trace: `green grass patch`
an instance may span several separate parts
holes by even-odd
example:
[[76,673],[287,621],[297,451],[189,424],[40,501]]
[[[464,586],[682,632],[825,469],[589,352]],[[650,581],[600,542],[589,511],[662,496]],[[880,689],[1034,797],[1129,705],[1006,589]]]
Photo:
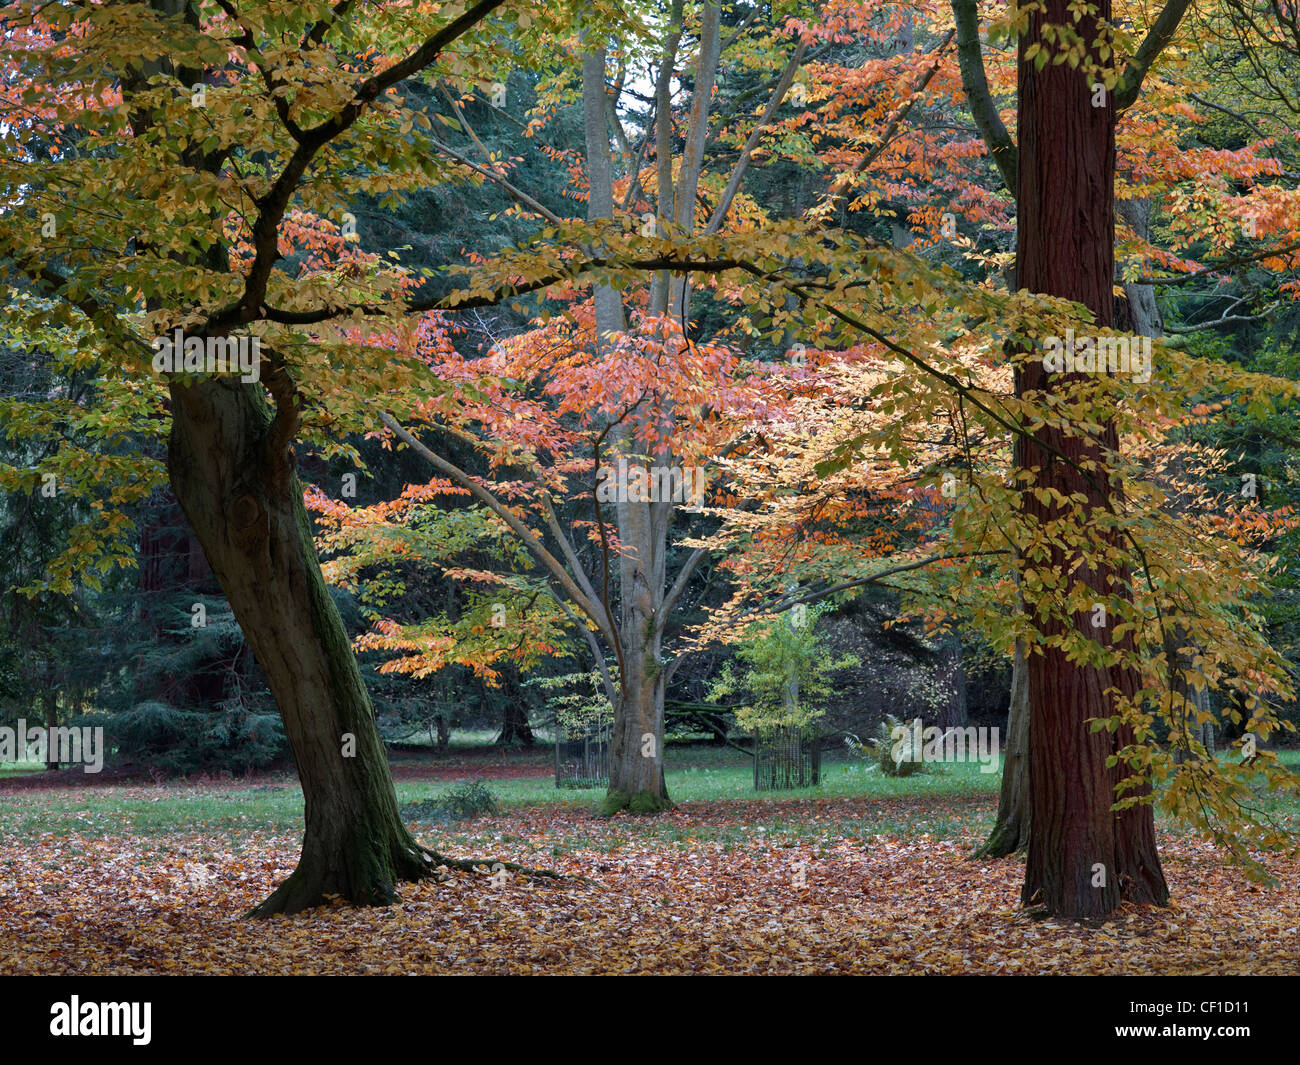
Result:
[[[551,843],[558,853],[593,844],[618,849],[619,841],[652,840],[666,846],[688,846],[693,841],[713,841],[734,847],[754,838],[798,842],[821,839],[927,834],[940,839],[984,835],[991,827],[1001,774],[981,772],[977,762],[931,766],[908,778],[888,778],[864,759],[828,758],[818,787],[756,792],[753,788],[752,764],[742,753],[726,748],[669,748],[666,781],[672,802],[699,816],[687,834],[672,817],[615,817],[613,832],[596,819],[605,789],[557,789],[551,776],[484,781],[502,816],[563,810],[568,824],[564,835]],[[303,798],[296,781],[289,777],[245,787],[177,782],[161,785],[112,785],[0,792],[4,813],[0,837],[7,842],[32,840],[44,834],[161,836],[196,832],[234,842],[255,832],[298,833],[303,829]],[[445,815],[448,796],[457,792],[457,781],[405,781],[397,784],[398,799],[416,833],[450,841],[481,839],[475,826],[492,824],[487,807],[461,813],[476,820],[462,825]],[[1294,831],[1300,831],[1300,796],[1260,793],[1257,805]],[[1300,769],[1300,751],[1287,751],[1282,760],[1293,770]],[[590,837],[578,828],[589,813],[593,827]],[[464,782],[475,780],[473,764],[466,764]],[[701,804],[717,804],[719,810],[701,810]],[[824,800],[851,800],[833,806]]]

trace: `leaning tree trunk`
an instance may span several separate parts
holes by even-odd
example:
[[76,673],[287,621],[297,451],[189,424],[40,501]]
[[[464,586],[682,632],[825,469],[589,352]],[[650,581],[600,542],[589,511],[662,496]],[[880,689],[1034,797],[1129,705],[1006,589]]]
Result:
[[506,747],[517,746],[528,748],[534,747],[535,740],[525,707],[521,701],[511,700],[505,704],[502,727],[496,741],[498,745]]
[[173,422],[168,461],[171,483],[274,694],[303,787],[305,806],[305,834],[298,868],[253,914],[294,913],[338,897],[363,906],[396,902],[396,883],[426,877],[432,866],[403,825],[373,709],[339,615],[328,592],[316,558],[291,450],[273,427],[258,385],[223,379],[171,386]]
[[[1130,697],[1138,686],[1133,670],[1074,663],[1054,641],[1072,631],[1096,640],[1087,611],[1067,619],[1037,615],[1042,644],[1029,658],[1031,833],[1022,902],[1040,912],[1072,919],[1098,919],[1114,911],[1123,900],[1162,904],[1169,898],[1157,853],[1152,808],[1145,804],[1114,812],[1115,786],[1127,773],[1123,764],[1108,769],[1106,759],[1133,740],[1131,729],[1091,732],[1087,721],[1113,715],[1111,689]],[[1098,39],[1098,21],[1111,19],[1110,0],[1100,0],[1095,13],[1075,22],[1066,0],[1046,0],[1045,8],[1032,12],[1019,55],[1018,284],[1023,290],[1076,300],[1091,310],[1100,329],[1112,324],[1113,230],[1115,153],[1113,94],[1094,107],[1092,89],[1080,72],[1065,64],[1037,68],[1023,57],[1030,43],[1054,51],[1042,27],[1072,25],[1087,43]],[[1118,450],[1118,434],[1112,422],[1093,436],[1045,425],[1016,440],[1016,465],[1032,474],[1020,501],[1029,528],[1041,528],[1065,517],[1055,499],[1082,496],[1084,519],[1102,518],[1120,502],[1106,475],[1107,454]],[[1128,595],[1128,574],[1123,566],[1081,565],[1078,551],[1053,542],[1023,561],[1025,566],[1082,581],[1103,601]],[[1017,373],[1017,393],[1052,393],[1054,381],[1039,362],[1027,361]],[[1118,556],[1118,537],[1092,525],[1098,544]],[[1132,650],[1132,636],[1117,641],[1103,628],[1101,638],[1115,652]],[[1026,607],[1035,615],[1033,599],[1046,593],[1025,589]],[[1044,488],[1061,494],[1041,503],[1033,492]]]
[[[276,700],[305,796],[305,835],[297,870],[252,914],[294,913],[336,897],[361,905],[396,902],[396,883],[430,875],[433,867],[401,822],[390,772],[369,699],[343,625],[320,571],[290,447],[298,426],[298,396],[283,366],[256,384],[222,378],[170,384],[172,424],[167,463],[171,485]],[[168,72],[183,86],[207,80],[212,72],[174,65],[162,55],[127,71],[122,86],[134,136],[148,136],[158,115],[136,100],[152,76]],[[187,166],[216,178],[227,159],[223,148],[209,153],[194,142],[181,150]],[[192,31],[201,32],[200,8],[186,0],[147,0],[156,13],[183,17]],[[218,273],[229,270],[228,249],[218,240],[201,253],[197,247],[180,257]],[[274,381],[277,407],[273,420],[262,394]],[[162,300],[151,296],[148,307],[157,310]],[[219,235],[219,214],[208,219]]]
[[1030,712],[1027,663],[1023,641],[1018,641],[1014,652],[1008,714],[1007,736],[997,819],[988,839],[976,852],[976,857],[999,858],[1027,850],[1032,822],[1028,773]]

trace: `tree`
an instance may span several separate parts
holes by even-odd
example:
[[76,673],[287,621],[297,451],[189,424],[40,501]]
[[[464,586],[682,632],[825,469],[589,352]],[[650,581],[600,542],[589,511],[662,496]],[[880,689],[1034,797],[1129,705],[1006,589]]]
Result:
[[[386,413],[380,417],[393,434],[427,460],[439,478],[407,492],[467,492],[492,520],[492,536],[508,535],[529,555],[540,578],[461,565],[446,572],[497,587],[498,593],[478,595],[476,608],[460,620],[461,639],[445,639],[446,625],[385,627],[389,647],[419,645],[426,663],[475,660],[485,674],[499,657],[529,658],[561,652],[561,628],[584,640],[615,716],[608,813],[627,807],[646,813],[662,809],[663,693],[681,659],[672,655],[663,639],[682,608],[690,576],[711,551],[701,546],[688,551],[675,572],[667,567],[670,513],[706,505],[709,459],[725,449],[758,404],[776,401],[770,383],[750,379],[727,347],[686,343],[667,321],[596,341],[594,317],[588,305],[576,307],[574,326],[558,317],[496,347],[486,358],[469,360],[443,353],[435,365],[440,376],[474,382],[472,395],[427,405],[407,423],[424,423],[476,444],[489,459],[487,476],[474,476],[439,454]],[[624,539],[616,514],[636,507],[659,508],[651,541],[660,555],[656,609],[649,621],[616,606],[610,591],[618,560],[633,549]],[[614,768],[620,757],[652,763],[659,785],[629,793]],[[379,522],[389,535],[412,517],[383,505],[345,517],[363,528]],[[639,690],[630,679],[640,675],[630,661],[647,638],[653,643],[653,671]],[[616,736],[632,720],[641,722],[634,755],[620,754]],[[641,700],[653,695],[654,720],[642,716]],[[604,450],[607,441],[620,431],[624,451]],[[629,457],[668,453],[660,466]]]
[[[261,344],[260,379],[187,375],[181,362],[163,366],[171,420],[167,464],[171,484],[275,696],[305,793],[306,828],[299,868],[256,912],[294,912],[337,896],[358,904],[391,903],[399,881],[427,877],[439,858],[415,842],[402,823],[372,709],[341,621],[319,572],[292,449],[304,432],[319,443],[330,417],[346,417],[346,404],[331,403],[324,321],[344,314],[337,301],[405,306],[401,279],[369,258],[349,256],[338,225],[316,224],[310,206],[340,215],[350,191],[436,179],[440,171],[426,139],[414,133],[394,87],[436,64],[459,77],[480,77],[495,60],[490,34],[505,24],[491,19],[503,0],[361,20],[347,4],[308,3],[287,14],[267,8],[156,0],[116,6],[110,19],[95,19],[96,6],[29,7],[6,26],[33,70],[6,119],[5,193],[22,207],[6,214],[0,243],[7,263],[63,303],[52,313],[27,316],[32,331],[94,326],[99,372],[140,379],[164,349],[146,338],[182,335],[209,353],[238,335]],[[388,372],[353,362],[351,387],[365,389]],[[295,276],[284,252],[295,244],[305,249],[306,271]],[[518,29],[531,19],[524,12],[502,17]],[[312,254],[333,233],[332,255]]]
[[860,664],[855,655],[833,656],[820,642],[815,630],[817,618],[829,611],[829,604],[818,604],[811,608],[797,608],[786,617],[775,621],[752,623],[738,634],[737,658],[744,668],[739,676],[729,662],[709,689],[709,700],[715,701],[739,694],[742,701],[735,705],[736,723],[753,734],[757,743],[763,734],[786,729],[810,730],[824,714],[823,701],[833,690],[833,673]]
[[[1112,716],[1115,697],[1132,698],[1138,685],[1133,669],[1120,665],[1108,669],[1069,658],[1063,638],[1068,624],[1055,617],[1039,625],[1044,644],[1028,657],[1029,767],[1032,825],[1022,902],[1053,915],[1075,919],[1104,917],[1123,900],[1164,905],[1169,898],[1156,847],[1153,809],[1144,803],[1113,813],[1115,790],[1128,768],[1110,760],[1134,738],[1129,727],[1112,733],[1089,731],[1089,720]],[[1113,325],[1115,113],[1113,107],[1093,105],[1092,85],[1082,74],[1105,63],[1100,44],[1112,13],[1106,0],[1082,20],[1073,19],[1064,0],[1051,0],[1032,15],[1021,39],[1018,125],[1016,278],[1020,289],[1067,299],[1087,307],[1101,330]],[[1070,508],[1057,501],[1083,497],[1081,521],[1098,527],[1096,512],[1111,513],[1121,504],[1105,473],[1120,441],[1114,424],[1102,423],[1094,435],[1048,425],[1017,439],[1015,477],[1025,488],[1022,506],[1028,525],[1045,530]],[[1129,595],[1131,575],[1122,562],[1097,565],[1078,551],[1054,544],[1025,554],[1025,565],[1064,575],[1078,571],[1099,602]],[[1050,395],[1057,384],[1043,359],[1017,368],[1017,392]],[[1068,26],[1071,63],[1033,64],[1034,56],[1052,46]],[[1107,554],[1119,560],[1128,546],[1114,533],[1106,539]],[[1041,620],[1036,589],[1024,588],[1027,609]],[[1075,624],[1080,631],[1091,622],[1082,611]]]
[[[655,94],[628,137],[600,45],[653,22],[657,8],[515,11],[487,1],[454,11],[384,7],[363,20],[348,5],[244,9],[159,3],[32,9],[13,35],[26,85],[4,85],[1,246],[7,266],[57,299],[54,307],[23,292],[8,309],[27,339],[72,344],[84,366],[118,385],[128,415],[143,393],[171,418],[168,476],[276,696],[306,792],[307,828],[301,867],[259,912],[301,909],[334,894],[359,903],[391,901],[398,881],[426,876],[435,860],[401,827],[368,696],[316,560],[295,466],[298,447],[355,458],[349,437],[382,425],[483,506],[487,536],[509,528],[559,596],[528,621],[581,636],[603,669],[608,648],[618,663],[616,754],[609,806],[661,809],[665,626],[704,559],[726,555],[736,584],[715,629],[871,584],[898,581],[915,612],[940,625],[959,608],[1006,650],[1020,639],[1057,657],[1030,689],[1036,715],[1054,679],[1080,692],[1071,720],[1052,720],[1036,754],[1054,773],[1087,763],[1088,798],[1051,832],[1073,841],[1066,869],[1035,860],[1031,899],[1075,913],[1085,850],[1099,849],[1112,886],[1089,913],[1115,901],[1116,868],[1154,899],[1161,889],[1149,837],[1151,789],[1239,853],[1276,837],[1233,831],[1248,776],[1214,764],[1185,727],[1189,711],[1164,669],[1234,691],[1262,733],[1274,722],[1264,698],[1289,688],[1247,605],[1264,584],[1248,551],[1171,514],[1122,437],[1154,450],[1194,396],[1295,396],[1296,388],[1160,349],[1159,386],[1138,394],[1114,376],[1050,378],[1021,358],[1017,389],[1001,348],[1110,321],[1113,117],[1092,115],[1087,82],[1044,53],[1041,16],[1019,66],[1026,81],[1019,163],[1020,293],[998,288],[872,222],[900,211],[882,194],[927,142],[908,128],[953,86],[950,41],[928,10],[858,81],[880,136],[845,120],[828,146],[801,112],[773,138],[783,153],[830,154],[845,168],[810,210],[801,197],[776,221],[740,187],[813,42],[863,35],[873,16],[835,2],[818,28],[776,13],[762,30],[715,4],[670,4],[653,49]],[[510,63],[566,68],[541,96],[548,108],[582,84],[587,221],[568,220],[512,183],[501,160],[477,162],[428,135],[429,114],[404,102],[398,87],[429,70],[465,94]],[[450,180],[491,181],[547,224],[522,246],[457,267],[462,286],[358,246],[347,209],[360,194],[386,204],[414,187]],[[563,528],[550,501],[597,488],[603,463],[640,472],[688,465],[707,454],[728,473],[713,525],[668,581],[672,504],[638,498],[611,500],[613,520]],[[448,347],[433,311],[466,311],[535,297],[533,328],[475,367]],[[1093,44],[1059,28],[1053,45],[1125,99],[1159,51],[1140,46],[1122,76],[1104,67],[1105,13],[1090,17]],[[208,356],[246,342],[261,353],[255,375],[212,374],[167,358],[169,337]],[[411,430],[468,432],[490,457],[492,480],[449,463]],[[721,58],[734,46],[740,72],[779,66],[756,117]],[[1192,757],[1174,768],[1151,740],[1153,714],[1168,722]],[[808,365],[754,373],[748,354],[789,353]],[[1099,641],[1081,623],[1101,595],[1114,620]],[[1062,210],[1066,249],[1051,247],[1045,227]],[[1106,184],[1077,214],[1064,194]],[[1058,94],[1071,109],[1063,129],[1044,108]],[[1167,649],[1166,631],[1185,632],[1193,655]],[[1079,147],[1086,158],[1052,169],[1052,153]],[[838,97],[819,85],[820,113],[837,118]],[[710,155],[715,115],[731,150]],[[127,415],[101,414],[105,436],[121,430]],[[933,232],[938,217],[926,202],[916,227]],[[1006,482],[1013,451],[1030,480]],[[646,55],[639,31],[620,63]],[[538,371],[556,341],[562,364]],[[507,426],[519,410],[537,423]]]
[[[655,93],[651,110],[635,116],[636,153],[607,82],[608,55],[598,26],[589,26],[570,64],[580,69],[588,221],[595,225],[589,251],[613,250],[628,231],[628,211],[661,247],[696,232],[717,233],[728,223],[755,146],[789,91],[806,51],[802,40],[791,44],[783,30],[737,24],[724,40],[721,3],[701,4],[695,25],[681,2],[671,3],[657,53],[651,56]],[[569,445],[553,459],[556,469],[568,472],[589,461],[594,476],[606,465],[653,484],[659,470],[683,474],[711,444],[720,454],[729,444],[721,427],[738,403],[703,404],[700,398],[710,382],[723,394],[743,395],[744,385],[732,376],[736,363],[721,344],[692,340],[690,287],[685,278],[656,270],[649,284],[624,291],[596,279],[581,337],[564,337],[562,351],[575,355],[546,380],[526,352],[511,353],[499,372],[561,396],[559,411],[580,417],[587,439],[579,452],[556,426],[538,439]],[[537,531],[526,531],[485,484],[473,487],[476,498],[513,527],[548,578],[595,630],[584,633],[614,709],[610,786],[604,809],[655,812],[669,806],[663,768],[665,694],[679,661],[665,651],[666,629],[707,550],[689,551],[675,572],[669,560],[674,515],[683,501],[621,494],[603,511],[593,475],[584,488],[595,504],[594,522],[601,538],[601,557],[585,562],[544,497],[538,502],[545,519]],[[782,56],[785,68],[772,85],[759,87],[769,97],[762,113],[748,130],[738,160],[725,163],[727,178],[705,182],[709,145],[722,128],[714,123],[719,72],[725,46],[758,46]],[[468,475],[416,440],[389,416],[385,424],[459,485],[468,485]],[[615,171],[610,138],[624,157],[618,237],[597,227],[615,221]],[[687,106],[674,106],[672,83],[679,64],[692,67]],[[537,460],[543,450],[529,440],[521,465],[538,486],[545,482]],[[538,200],[519,192],[520,203],[558,225],[566,221],[539,207]],[[479,427],[501,434],[500,422],[479,418]],[[553,415],[534,410],[532,415],[545,425]],[[580,349],[590,350],[591,360],[578,362]],[[568,490],[549,488],[563,502]],[[695,55],[687,60],[692,32]],[[662,369],[677,363],[685,372]],[[533,341],[546,343],[545,329]]]
[[[1166,4],[1125,67],[1107,72],[1109,8],[1099,8],[1076,30],[1067,24],[1064,7],[1052,8],[1021,26],[1020,62],[1019,149],[1011,140],[991,99],[979,46],[976,4],[953,0],[964,84],[975,120],[1006,182],[1018,190],[1017,280],[1020,287],[1072,299],[1092,309],[1098,327],[1112,323],[1110,250],[1115,182],[1114,114],[1132,107],[1148,70],[1173,38],[1187,4]],[[1087,828],[1083,808],[1095,805],[1084,793],[1111,794],[1119,784],[1113,765],[1108,789],[1102,790],[1099,762],[1131,743],[1133,733],[1120,729],[1109,752],[1070,750],[1060,726],[1078,742],[1086,720],[1097,715],[1110,690],[1125,693],[1133,684],[1127,671],[1092,683],[1091,706],[1059,707],[1059,694],[1085,691],[1090,681],[1057,652],[1024,659],[1016,652],[1009,750],[997,825],[981,853],[996,855],[1031,844],[1025,901],[1042,901],[1051,912],[1094,917],[1109,910],[1120,886],[1140,901],[1163,901],[1166,895],[1147,818],[1129,811],[1116,817],[1117,842],[1105,838],[1112,826],[1099,823]],[[1117,505],[1098,484],[1104,454],[1118,445],[1112,427],[1103,427],[1095,449],[1069,453],[1075,465],[1059,460],[1070,436],[1044,427],[1038,433],[1048,450],[1037,450],[1022,437],[1017,459],[1020,470],[1034,470],[1033,487],[1063,477],[1050,487],[1065,494],[1086,489],[1102,510]],[[1124,324],[1136,334],[1159,335],[1159,320],[1150,286],[1125,285]],[[1035,850],[1029,830],[1035,804],[1059,812],[1042,847]],[[1140,241],[1149,239],[1149,201],[1124,200],[1125,214]],[[1029,768],[1019,749],[1027,732],[1039,780],[1053,792],[1037,796],[1018,774]],[[1029,363],[1017,381],[1020,392],[1051,391],[1052,377]],[[1092,765],[1089,788],[1062,787],[1062,766]],[[1027,494],[1025,500],[1036,521],[1049,522],[1060,516],[1056,507],[1040,505]],[[1127,586],[1122,566],[1114,573],[1092,574],[1098,596],[1102,585]],[[1033,726],[1016,715],[1023,710],[1056,734],[1035,743]],[[1026,137],[1032,148],[1035,172],[1026,173]],[[1071,810],[1065,791],[1081,800],[1081,807]],[[1111,862],[1094,857],[1117,847]],[[1053,558],[1054,567],[1069,563],[1064,553]],[[1051,868],[1061,857],[1073,870]],[[1093,106],[1099,85],[1104,106]],[[1081,103],[1081,83],[1092,94]],[[1094,874],[1099,866],[1111,873],[1108,878]],[[1152,187],[1149,165],[1142,181]]]

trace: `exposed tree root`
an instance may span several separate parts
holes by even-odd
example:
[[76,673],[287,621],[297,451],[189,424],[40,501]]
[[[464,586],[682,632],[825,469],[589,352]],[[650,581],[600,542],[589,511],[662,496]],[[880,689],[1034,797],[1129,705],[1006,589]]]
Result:
[[570,881],[590,883],[589,878],[569,876],[550,869],[539,869],[504,860],[479,858],[469,859],[451,857],[421,845],[420,849],[433,860],[433,864],[466,872],[481,873],[485,866],[490,872],[499,866],[508,871],[533,879],[557,881]]
[[[385,906],[400,902],[395,886],[383,881],[366,882],[364,886],[352,885],[341,890],[338,884],[325,884],[318,878],[310,877],[299,869],[283,882],[269,898],[246,914],[245,918],[265,918],[277,915],[290,915],[321,906],[338,905],[343,902],[356,906]],[[440,867],[481,874],[493,872],[500,868],[514,874],[541,881],[591,883],[589,878],[570,876],[548,869],[539,869],[512,862],[493,859],[456,859],[416,843],[413,850],[406,853],[397,876],[400,881],[411,882],[428,879],[446,880],[448,876],[439,872]]]

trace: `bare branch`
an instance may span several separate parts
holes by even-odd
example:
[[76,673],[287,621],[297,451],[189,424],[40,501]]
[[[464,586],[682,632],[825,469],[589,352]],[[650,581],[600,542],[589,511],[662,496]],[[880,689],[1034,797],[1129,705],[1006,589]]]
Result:
[[573,220],[562,218],[499,174],[470,160],[452,148],[430,137],[430,142],[438,152],[497,184],[522,206],[557,225],[561,225]]
[[753,152],[767,127],[786,96],[802,63],[806,48],[802,39],[796,46],[791,58],[776,85],[765,109],[746,141],[726,188],[705,228],[704,233],[716,233],[723,223],[749,164]]
[[1238,315],[1230,313],[1247,301],[1246,296],[1236,300],[1225,314],[1214,320],[1200,323],[1186,323],[1173,325],[1166,323],[1165,328],[1168,333],[1185,334],[1230,324],[1259,321],[1265,318],[1281,304],[1276,301],[1258,313],[1247,315]]

